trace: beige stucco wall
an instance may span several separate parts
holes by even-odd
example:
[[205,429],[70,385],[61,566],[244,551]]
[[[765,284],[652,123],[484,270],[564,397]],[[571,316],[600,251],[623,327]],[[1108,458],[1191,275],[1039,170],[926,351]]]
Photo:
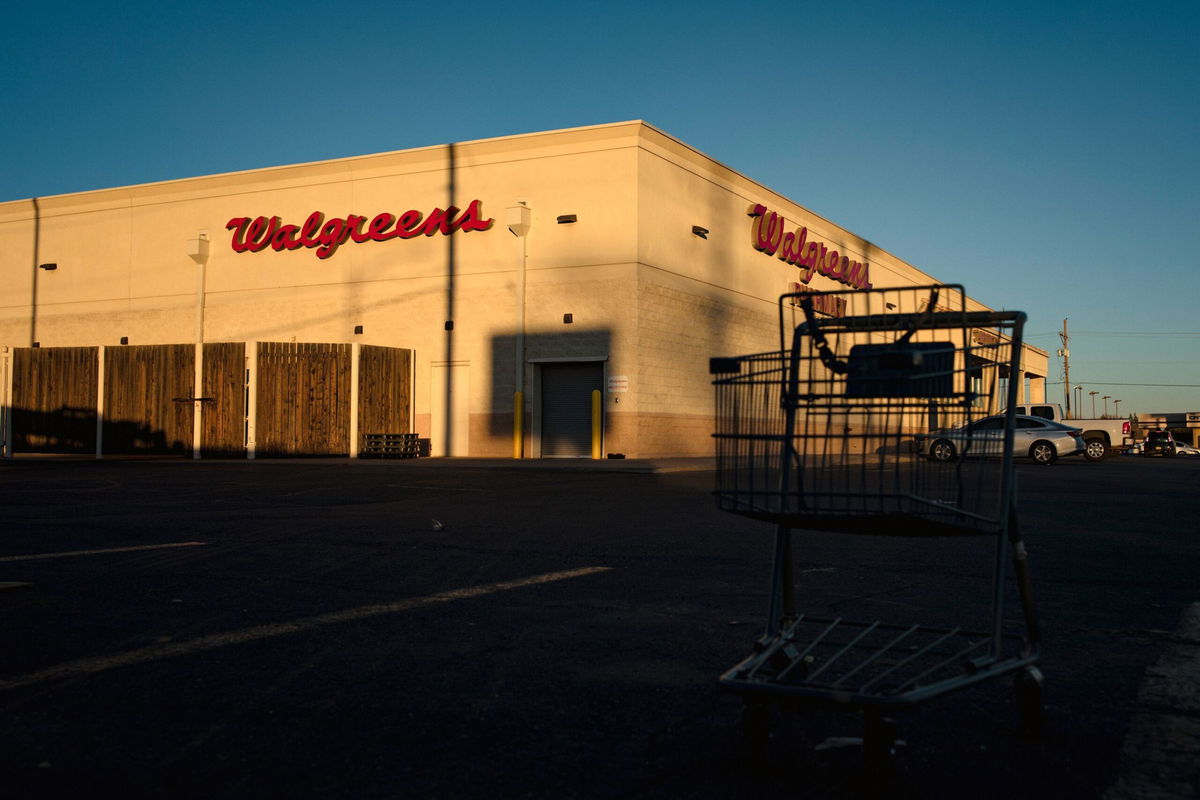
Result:
[[[628,122],[21,201],[0,204],[0,343],[19,346],[117,345],[123,335],[133,344],[191,342],[194,336],[198,267],[187,257],[186,242],[204,231],[212,240],[204,293],[206,341],[354,342],[416,350],[415,430],[434,437],[433,376],[442,364],[468,365],[470,454],[504,456],[512,453],[513,344],[518,324],[517,284],[523,243],[505,229],[505,209],[522,199],[533,209],[526,264],[527,453],[537,454],[538,363],[551,359],[604,359],[605,376],[627,378],[629,391],[605,393],[606,451],[642,456],[710,453],[711,410],[708,357],[769,350],[778,342],[776,303],[801,271],[752,247],[748,206],[760,202],[854,259],[869,262],[875,285],[934,283],[935,279],[643,122]],[[466,206],[474,199],[495,223],[487,230],[342,245],[330,258],[318,259],[312,249],[235,253],[225,224],[234,217],[277,216],[298,226],[315,210],[336,217]],[[810,285],[817,289],[845,288],[818,274]],[[693,224],[710,230],[706,240],[691,233]],[[556,224],[561,214],[576,214],[574,224]],[[48,261],[59,265],[53,272],[35,268]]]

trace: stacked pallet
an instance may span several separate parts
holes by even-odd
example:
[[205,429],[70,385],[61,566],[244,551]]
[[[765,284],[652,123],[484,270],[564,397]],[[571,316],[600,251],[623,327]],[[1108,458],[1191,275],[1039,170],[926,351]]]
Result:
[[420,454],[420,445],[417,433],[368,433],[362,435],[362,446],[359,453],[360,457],[393,458],[417,458]]

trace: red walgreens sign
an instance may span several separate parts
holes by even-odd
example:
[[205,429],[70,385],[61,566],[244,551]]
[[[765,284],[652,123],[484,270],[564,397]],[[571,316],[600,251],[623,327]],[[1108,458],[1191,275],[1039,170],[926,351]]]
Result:
[[747,212],[753,221],[751,227],[751,242],[755,249],[778,258],[803,270],[801,281],[807,285],[817,273],[856,289],[872,289],[869,263],[855,261],[817,240],[808,241],[809,231],[803,226],[785,233],[786,221],[782,216],[760,204],[752,204]]
[[495,220],[481,217],[481,200],[475,199],[462,213],[455,205],[446,209],[436,208],[426,216],[416,210],[409,210],[398,216],[384,212],[372,218],[351,214],[344,218],[325,219],[323,212],[314,211],[302,225],[284,224],[280,217],[236,217],[228,222],[226,228],[233,231],[231,245],[235,252],[259,252],[269,247],[276,251],[316,248],[315,255],[322,260],[331,256],[339,246],[348,242],[384,241],[395,238],[408,239],[440,233],[447,235],[460,230],[464,232],[489,229]]

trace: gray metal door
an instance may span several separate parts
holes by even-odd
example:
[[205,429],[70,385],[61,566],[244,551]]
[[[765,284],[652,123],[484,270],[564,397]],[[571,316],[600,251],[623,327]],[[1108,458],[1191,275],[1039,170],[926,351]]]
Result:
[[543,457],[590,457],[592,436],[591,407],[593,390],[602,390],[603,378],[603,362],[583,362],[579,363],[543,364],[541,368],[541,451]]

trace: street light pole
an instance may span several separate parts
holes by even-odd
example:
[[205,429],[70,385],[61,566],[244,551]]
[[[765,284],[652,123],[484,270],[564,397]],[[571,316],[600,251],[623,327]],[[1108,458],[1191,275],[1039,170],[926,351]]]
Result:
[[505,210],[508,231],[521,239],[521,252],[517,278],[516,296],[517,318],[514,346],[514,379],[513,458],[520,459],[524,457],[523,445],[525,433],[524,426],[525,406],[524,402],[525,362],[526,296],[526,275],[528,259],[528,234],[531,227],[532,211],[525,200],[518,200],[516,205]]
[[1092,402],[1092,418],[1095,418],[1096,413],[1095,410],[1095,395],[1100,393],[1097,391],[1089,391],[1089,395],[1091,396]]
[[1114,399],[1114,416],[1119,419],[1120,418],[1119,413],[1119,403],[1122,401],[1119,399]]
[[193,419],[192,458],[197,459],[201,458],[203,375],[204,309],[205,301],[206,266],[209,256],[209,241],[207,231],[201,231],[195,239],[188,240],[187,251],[189,257],[198,265],[195,316],[194,347]]
[[1107,407],[1108,405],[1107,401],[1109,400],[1111,396],[1105,395],[1103,396],[1104,404],[1104,418],[1107,419],[1108,417],[1108,411]]
[[1076,401],[1076,414],[1078,417],[1078,412],[1081,411],[1082,405],[1081,397],[1083,388],[1082,385],[1075,385]]

